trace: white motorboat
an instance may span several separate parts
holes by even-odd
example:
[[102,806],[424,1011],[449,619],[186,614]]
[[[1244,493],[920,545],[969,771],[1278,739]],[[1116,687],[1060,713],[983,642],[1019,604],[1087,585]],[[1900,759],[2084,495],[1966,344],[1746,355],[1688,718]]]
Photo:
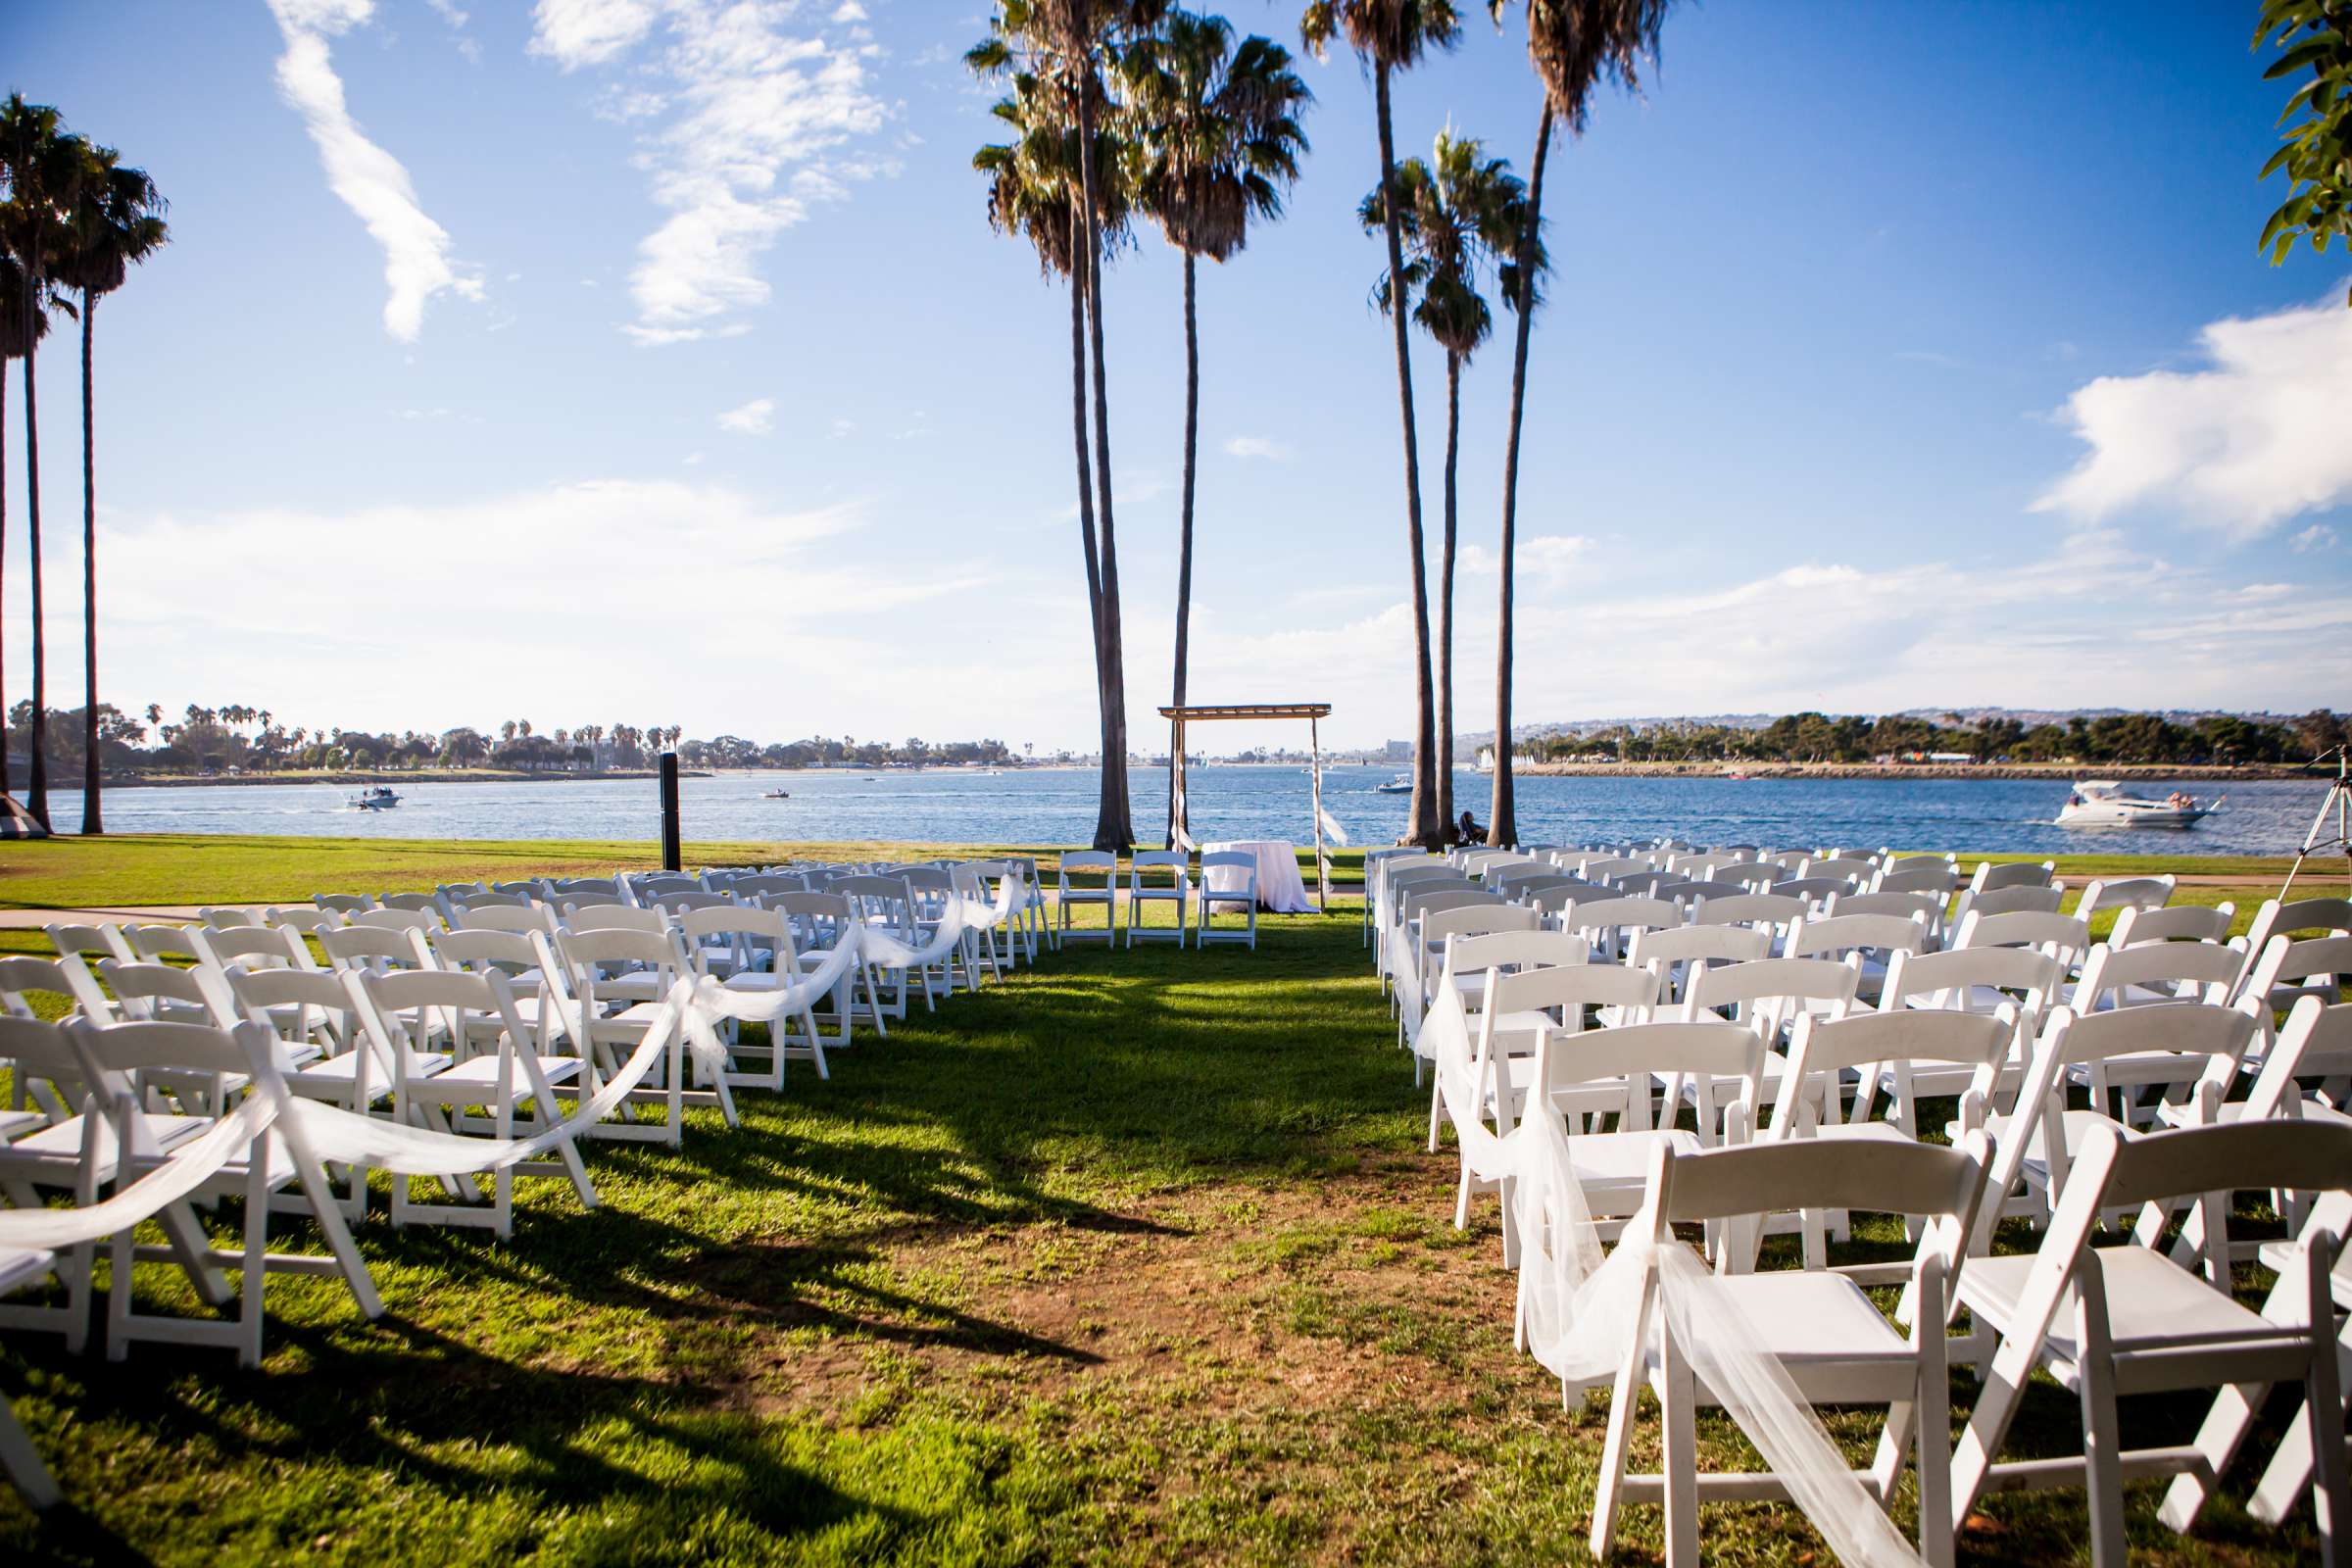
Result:
[[1375,787],[1375,793],[1387,795],[1410,794],[1414,788],[1412,778],[1408,774],[1398,773],[1389,782]]
[[371,811],[396,808],[400,803],[401,797],[388,786],[379,785],[369,787],[346,796],[346,804],[349,808]]
[[2123,785],[2114,781],[2086,781],[2078,783],[2054,822],[2068,827],[2149,827],[2186,829],[2219,810],[2226,796],[2205,804],[2179,790],[2160,801],[2127,795]]

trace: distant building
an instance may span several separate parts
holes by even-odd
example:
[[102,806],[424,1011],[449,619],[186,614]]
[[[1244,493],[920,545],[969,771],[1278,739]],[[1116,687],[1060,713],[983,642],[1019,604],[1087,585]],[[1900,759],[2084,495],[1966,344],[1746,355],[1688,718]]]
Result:
[[1384,760],[1394,762],[1410,763],[1413,757],[1413,745],[1412,741],[1390,740],[1386,744],[1382,754]]

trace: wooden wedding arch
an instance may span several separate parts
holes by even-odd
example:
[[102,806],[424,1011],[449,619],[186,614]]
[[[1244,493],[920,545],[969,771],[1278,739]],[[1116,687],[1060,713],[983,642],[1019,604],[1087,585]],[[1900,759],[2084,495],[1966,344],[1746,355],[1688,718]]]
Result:
[[1304,719],[1309,727],[1312,791],[1311,816],[1318,877],[1317,910],[1326,911],[1331,865],[1326,855],[1324,825],[1327,819],[1322,805],[1318,721],[1332,711],[1329,703],[1298,704],[1190,705],[1160,707],[1158,712],[1170,721],[1168,848],[1190,850],[1194,845],[1190,837],[1185,785],[1187,725],[1194,722]]

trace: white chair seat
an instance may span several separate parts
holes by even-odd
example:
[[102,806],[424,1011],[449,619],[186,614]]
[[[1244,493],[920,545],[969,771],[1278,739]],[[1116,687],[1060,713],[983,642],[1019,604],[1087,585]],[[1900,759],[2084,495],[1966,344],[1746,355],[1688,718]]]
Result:
[[[2161,1345],[2206,1337],[2260,1336],[2273,1331],[2260,1316],[2156,1252],[2133,1244],[2097,1249],[2113,1343],[2122,1351],[2138,1343]],[[2037,1259],[2033,1253],[1969,1259],[1959,1281],[1959,1297],[1971,1310],[2004,1325],[2017,1321],[2023,1290]],[[2079,1353],[2073,1310],[2060,1310],[2046,1340],[2049,1349],[2071,1365]]]
[[[2301,1100],[2295,1113],[2302,1120],[2329,1122],[2340,1125],[2352,1125],[2352,1115],[2306,1096]],[[2158,1118],[2168,1126],[2189,1126],[2198,1124],[2194,1104],[2167,1102],[2159,1107]],[[2246,1107],[2242,1101],[2222,1103],[2217,1109],[2217,1119],[2222,1125],[2243,1120]]]
[[[77,1170],[89,1118],[78,1114],[0,1148],[0,1173],[55,1183],[60,1173],[70,1185]],[[211,1119],[161,1112],[141,1112],[147,1138],[167,1152],[197,1137],[214,1124]],[[112,1181],[118,1173],[113,1123],[102,1119],[99,1125],[99,1180]]]
[[[2338,1254],[2337,1263],[2329,1275],[2332,1292],[2338,1306],[2352,1306],[2352,1248]],[[2296,1244],[2285,1241],[2271,1241],[2260,1244],[2256,1254],[2262,1265],[2276,1273],[2284,1273],[2293,1258]]]
[[1809,1365],[1881,1361],[1907,1369],[1916,1363],[1906,1340],[1852,1280],[1838,1274],[1809,1270],[1791,1270],[1723,1277],[1716,1283],[1737,1301],[1741,1315],[1785,1365],[1795,1371]]
[[31,1131],[47,1125],[47,1118],[39,1112],[30,1110],[0,1110],[0,1142],[13,1141]]
[[1658,1141],[1670,1141],[1678,1153],[1699,1153],[1701,1147],[1694,1134],[1685,1129],[1578,1135],[1568,1139],[1572,1169],[1587,1193],[1628,1191],[1638,1194],[1645,1190]]
[[[496,1097],[499,1059],[495,1054],[484,1054],[425,1077],[411,1077],[411,1096],[446,1103],[477,1103]],[[560,1086],[577,1077],[582,1067],[581,1058],[566,1056],[539,1056],[539,1068],[551,1086]],[[510,1065],[508,1087],[519,1097],[531,1091],[518,1059]]]

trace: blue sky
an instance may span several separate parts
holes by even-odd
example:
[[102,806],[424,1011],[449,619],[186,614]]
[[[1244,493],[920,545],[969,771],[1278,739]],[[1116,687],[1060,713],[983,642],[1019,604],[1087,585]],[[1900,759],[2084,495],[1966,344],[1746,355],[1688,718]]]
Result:
[[[967,736],[1084,747],[1094,725],[1069,458],[1066,303],[1019,244],[990,233],[969,157],[992,123],[957,56],[986,30],[982,7],[880,0],[721,5],[712,0],[306,0],[94,5],[20,1],[0,23],[9,82],[157,175],[176,241],[99,312],[101,565],[109,697],[124,705],[246,702],[308,724],[679,722],[695,733]],[[1522,503],[1519,718],[1974,704],[2303,707],[2352,704],[2352,331],[2341,255],[2267,267],[2252,242],[2283,187],[2255,183],[2281,97],[2247,51],[2251,7],[1715,3],[1677,12],[1644,95],[1604,97],[1584,139],[1556,147],[1545,201],[1558,271],[1535,336]],[[1313,150],[1285,219],[1201,277],[1202,430],[1193,692],[1197,700],[1331,700],[1342,744],[1407,733],[1411,710],[1401,489],[1389,335],[1366,302],[1381,256],[1351,216],[1377,175],[1369,82],[1342,54],[1305,63]],[[1132,715],[1144,741],[1168,682],[1183,387],[1177,264],[1149,229],[1110,273],[1108,334]],[[1464,384],[1458,725],[1490,726],[1495,537],[1508,342],[1477,358]],[[1478,12],[1460,49],[1398,81],[1396,130],[1407,152],[1449,123],[1524,167],[1539,106],[1517,23],[1499,36]],[[75,367],[62,342],[41,361],[54,665],[76,667],[79,485]],[[21,390],[9,394],[10,695],[25,681]],[[1424,343],[1415,368],[1434,536],[1443,363]],[[1233,22],[1295,45],[1296,9],[1242,6]]]

